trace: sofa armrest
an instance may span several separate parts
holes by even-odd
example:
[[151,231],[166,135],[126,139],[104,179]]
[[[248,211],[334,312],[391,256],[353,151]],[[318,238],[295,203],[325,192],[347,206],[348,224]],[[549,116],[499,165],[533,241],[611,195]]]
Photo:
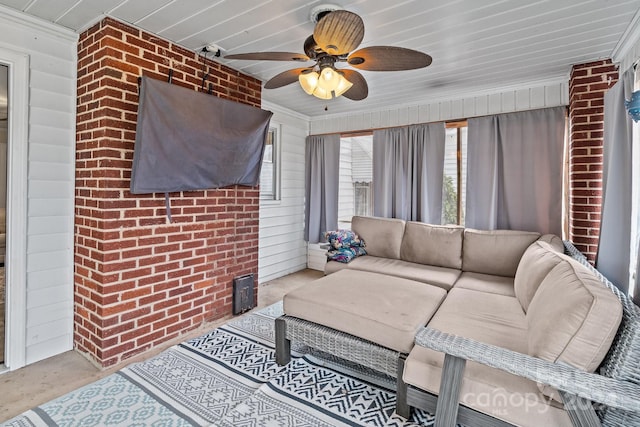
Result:
[[640,386],[626,381],[622,381],[583,371],[567,365],[555,363],[492,345],[483,343],[470,339],[448,334],[432,328],[426,327],[419,331],[415,340],[418,345],[462,359],[479,363],[511,373],[540,383],[547,384],[566,393],[609,406],[627,411],[640,412],[640,402],[637,398],[640,394]]

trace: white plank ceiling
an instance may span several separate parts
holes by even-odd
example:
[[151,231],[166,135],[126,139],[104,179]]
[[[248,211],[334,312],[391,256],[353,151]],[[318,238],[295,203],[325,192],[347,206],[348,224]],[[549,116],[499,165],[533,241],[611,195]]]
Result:
[[[417,105],[444,98],[521,86],[538,82],[567,80],[572,65],[612,57],[626,37],[639,31],[640,0],[408,0],[392,2],[385,0],[332,0],[331,2],[360,15],[365,23],[365,37],[360,47],[386,45],[405,47],[423,51],[433,57],[433,65],[420,70],[393,72],[362,72],[369,84],[369,97],[361,102],[342,98],[325,101],[306,95],[297,83],[279,89],[263,90],[263,99],[311,117],[348,112],[369,111],[397,105]],[[0,0],[2,4],[80,32],[106,15],[129,23],[196,51],[212,42],[223,48],[225,54],[264,51],[285,51],[303,53],[303,40],[313,32],[314,25],[310,18],[310,9],[328,1],[292,0]],[[285,70],[302,66],[298,63],[262,61],[228,61],[223,57],[218,60],[264,81]]]

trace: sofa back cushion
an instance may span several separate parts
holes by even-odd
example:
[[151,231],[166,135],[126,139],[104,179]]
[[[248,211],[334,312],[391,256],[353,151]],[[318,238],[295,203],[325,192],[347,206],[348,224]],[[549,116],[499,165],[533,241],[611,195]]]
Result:
[[540,285],[549,272],[564,259],[566,259],[564,255],[557,251],[551,244],[541,240],[537,240],[528,247],[524,253],[518,265],[514,280],[514,289],[515,295],[525,312],[527,312],[529,305]]
[[375,217],[355,216],[352,218],[351,229],[365,241],[365,247],[368,255],[394,259],[400,259],[400,250],[404,232],[405,225],[405,221],[400,219],[383,218]]
[[467,228],[464,232],[463,247],[462,270],[492,275],[514,277],[520,260],[527,247],[540,237],[539,233],[533,232],[510,230],[478,230]]
[[[622,316],[622,305],[617,296],[599,280],[595,274],[586,267],[571,259],[566,258],[556,265],[543,280],[533,298],[526,313],[528,332],[528,351],[530,355],[553,362],[568,364],[589,372],[594,372],[603,360],[611,345],[620,324]],[[543,393],[556,398],[552,388],[542,387]]]
[[554,234],[545,234],[539,237],[538,241],[542,241],[550,244],[553,249],[560,253],[564,253],[564,250],[565,252],[563,240],[558,236]]
[[450,268],[461,269],[462,263],[462,245],[464,228],[459,226],[442,226],[410,221],[406,223],[403,240],[401,245],[400,256],[402,260],[417,263]]

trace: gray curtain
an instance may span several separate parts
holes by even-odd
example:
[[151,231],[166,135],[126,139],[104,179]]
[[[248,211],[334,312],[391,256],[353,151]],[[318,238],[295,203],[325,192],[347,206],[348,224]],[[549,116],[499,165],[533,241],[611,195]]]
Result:
[[407,174],[408,165],[406,161],[408,157],[408,133],[406,128],[392,128],[373,131],[373,182],[374,216],[391,218],[402,217],[407,210],[408,204],[407,195],[404,189],[404,178]]
[[633,88],[633,69],[626,71],[618,82],[606,92],[604,99],[603,172],[603,192],[600,233],[596,262],[597,268],[623,292],[628,293],[631,242],[632,204],[632,119],[628,116],[624,103],[625,99],[630,99]]
[[374,216],[396,218],[437,224],[441,224],[443,175],[445,144],[445,130],[444,123],[433,123],[396,128],[373,131],[373,164]]
[[551,108],[468,119],[467,187],[465,226],[480,229],[516,229],[561,235],[562,230],[563,162],[563,153],[565,130],[565,107]]
[[306,140],[305,151],[305,168],[306,174],[305,179],[306,189],[305,212],[305,240],[312,243],[324,241],[324,232],[337,229],[339,173],[340,145],[340,137],[337,133],[332,135],[308,136]]

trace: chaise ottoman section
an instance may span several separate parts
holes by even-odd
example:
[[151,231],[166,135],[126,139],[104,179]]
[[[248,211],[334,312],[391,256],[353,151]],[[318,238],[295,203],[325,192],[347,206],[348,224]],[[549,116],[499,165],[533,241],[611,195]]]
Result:
[[309,284],[285,294],[283,302],[285,316],[295,317],[341,331],[401,353],[408,353],[413,347],[416,332],[430,320],[446,296],[446,291],[442,288],[402,278],[362,271],[343,270],[316,280]]

